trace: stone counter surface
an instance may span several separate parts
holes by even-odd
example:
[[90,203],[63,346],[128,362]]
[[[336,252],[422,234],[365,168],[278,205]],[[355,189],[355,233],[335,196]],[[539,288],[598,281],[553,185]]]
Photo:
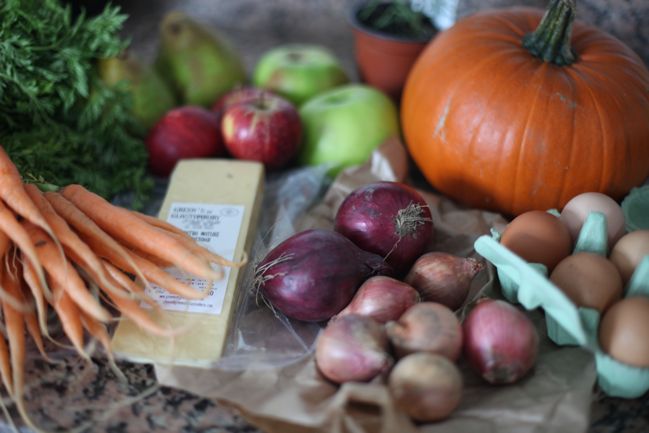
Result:
[[[47,351],[54,356],[55,363],[44,362],[33,350],[27,364],[27,378],[26,401],[27,411],[38,427],[48,432],[119,433],[144,433],[148,432],[167,433],[264,433],[245,421],[233,410],[218,402],[196,396],[186,392],[157,385],[152,366],[119,361],[118,366],[126,378],[118,379],[102,355],[95,357],[91,365],[69,351]],[[649,431],[649,394],[640,399],[628,400],[608,398],[594,392],[591,413],[591,426],[588,433],[645,433]],[[4,415],[0,426],[0,433],[12,432]],[[19,420],[18,416],[12,407],[12,419]],[[31,430],[21,430],[25,433]]]
[[[69,352],[55,352],[55,364],[46,363],[36,355],[28,359],[26,401],[27,411],[39,427],[47,431],[70,432],[142,433],[147,432],[174,433],[205,432],[260,433],[226,405],[178,390],[157,386],[152,366],[118,363],[127,380],[120,382],[102,356],[90,365]],[[218,28],[243,55],[249,71],[263,52],[275,45],[286,42],[313,42],[328,46],[340,57],[351,76],[355,78],[351,34],[345,17],[352,0],[161,0],[149,1],[123,0],[119,3],[130,16],[125,28],[125,34],[133,39],[133,49],[145,59],[153,59],[156,47],[157,23],[166,12],[176,9],[182,10]],[[583,0],[578,2],[582,19],[604,27],[631,46],[649,63],[649,0]],[[649,433],[649,395],[633,400],[607,398],[595,392],[593,396],[590,433]],[[499,0],[458,0],[458,14],[463,15],[491,6],[505,6],[511,2]],[[6,416],[1,416],[0,433],[13,431]],[[545,0],[526,0],[518,4],[544,6]],[[13,419],[19,420],[14,408],[10,408]]]

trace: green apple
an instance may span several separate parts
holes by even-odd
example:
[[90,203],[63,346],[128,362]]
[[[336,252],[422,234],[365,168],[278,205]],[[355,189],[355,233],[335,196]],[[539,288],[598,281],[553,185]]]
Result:
[[253,74],[253,81],[255,86],[268,89],[286,98],[298,106],[319,93],[349,82],[348,76],[338,58],[325,47],[312,44],[286,44],[272,48],[261,57],[255,66]]
[[181,12],[173,11],[166,15],[160,25],[160,42],[155,65],[163,78],[169,82],[183,105],[198,105],[209,107],[221,96],[236,87],[245,83],[247,78],[245,68],[241,57],[215,29],[207,27]]
[[361,84],[348,84],[325,92],[309,100],[299,110],[303,125],[303,142],[299,162],[304,165],[314,165],[327,164],[331,166],[329,173],[333,176],[345,167],[361,164],[368,160],[372,152],[387,139],[400,134],[398,111],[393,101],[384,93],[376,88]]

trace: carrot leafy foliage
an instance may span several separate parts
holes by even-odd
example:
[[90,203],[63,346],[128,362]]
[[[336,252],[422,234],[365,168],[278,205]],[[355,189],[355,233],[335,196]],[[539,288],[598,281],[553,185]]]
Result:
[[141,205],[151,191],[152,181],[146,171],[147,152],[131,113],[132,101],[125,89],[107,87],[99,78],[96,69],[96,59],[118,55],[129,43],[119,35],[126,17],[117,7],[108,5],[97,16],[74,15],[69,6],[65,6],[58,0],[2,0],[0,4],[0,122],[0,142],[17,166],[25,179],[38,179],[57,185],[79,183],[108,199],[127,191],[132,198],[134,207]]

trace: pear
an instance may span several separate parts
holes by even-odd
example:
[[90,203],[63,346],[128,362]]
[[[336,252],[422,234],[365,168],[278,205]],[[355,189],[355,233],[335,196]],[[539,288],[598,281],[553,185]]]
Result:
[[140,126],[146,131],[152,127],[164,114],[176,105],[175,96],[166,82],[161,78],[156,70],[151,66],[144,64],[129,51],[125,51],[119,56],[99,60],[98,69],[101,79],[110,86],[123,84],[133,97],[133,114]]
[[174,11],[167,14],[163,19],[160,26],[160,43],[155,64],[159,72],[172,86],[183,105],[192,105],[211,106],[218,98],[232,89],[246,83],[246,74],[244,64],[237,52],[233,50],[224,38],[213,30],[204,26],[182,12]]

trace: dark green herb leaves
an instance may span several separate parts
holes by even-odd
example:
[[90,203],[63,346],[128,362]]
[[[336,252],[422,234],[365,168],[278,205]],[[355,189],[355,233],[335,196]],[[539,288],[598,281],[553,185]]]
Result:
[[95,67],[96,59],[118,55],[129,43],[120,37],[119,32],[126,17],[117,7],[107,6],[102,13],[94,17],[80,16],[73,18],[70,8],[62,6],[58,0],[3,0],[0,4],[0,130],[0,141],[27,180],[37,178],[53,184],[80,183],[108,199],[121,192],[130,191],[134,193],[134,206],[140,205],[153,184],[146,171],[147,150],[136,132],[136,124],[131,114],[131,98],[124,89],[107,87],[98,77]]

